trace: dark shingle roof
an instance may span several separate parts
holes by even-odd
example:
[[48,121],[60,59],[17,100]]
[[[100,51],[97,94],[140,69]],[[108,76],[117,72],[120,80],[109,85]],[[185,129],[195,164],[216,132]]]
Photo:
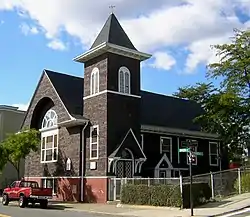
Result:
[[131,49],[136,50],[136,49],[125,32],[114,14],[111,14],[108,18],[102,29],[91,47],[91,49],[105,42],[107,42],[124,47]]
[[193,119],[203,113],[203,111],[199,104],[195,102],[181,99],[170,96],[167,96],[153,93],[144,91],[141,91],[141,124],[146,125],[164,126],[165,127],[184,129],[191,130],[200,130],[200,126],[194,123]]
[[83,86],[84,82],[83,78],[73,76],[56,72],[48,70],[45,70],[45,71],[52,83],[61,99],[71,115],[73,116],[82,115],[83,113]]
[[[167,96],[145,91],[141,91],[141,125],[147,125],[162,126],[172,128],[191,130],[200,130],[200,125],[194,124],[193,119],[199,115],[204,111],[202,109],[196,102],[176,98],[171,96]],[[60,97],[68,110],[72,116],[77,117],[82,117],[83,113],[83,89],[84,79],[82,78],[55,72],[47,70],[45,70]]]

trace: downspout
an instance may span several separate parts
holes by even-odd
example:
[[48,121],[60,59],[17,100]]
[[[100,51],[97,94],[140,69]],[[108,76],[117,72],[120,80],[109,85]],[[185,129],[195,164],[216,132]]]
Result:
[[85,135],[84,133],[86,128],[88,124],[88,122],[87,122],[82,129],[82,133],[81,150],[82,154],[81,152],[81,202],[83,202],[84,198],[84,194],[83,189],[84,191],[84,149],[85,139]]

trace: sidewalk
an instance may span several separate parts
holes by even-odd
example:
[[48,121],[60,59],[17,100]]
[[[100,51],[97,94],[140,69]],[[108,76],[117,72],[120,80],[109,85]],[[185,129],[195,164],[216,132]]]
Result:
[[[160,207],[142,206],[123,205],[101,204],[81,204],[77,203],[73,204],[63,203],[55,203],[56,205],[65,207],[65,210],[84,211],[88,212],[97,213],[107,214],[119,216],[123,216],[152,217],[152,216],[157,217],[166,217],[164,216],[173,217],[186,217],[190,216],[190,209],[185,209],[181,210],[177,208]],[[194,209],[194,216],[216,216],[246,208],[246,207],[250,206],[250,192],[245,194],[239,195],[217,202],[210,203],[198,208]]]

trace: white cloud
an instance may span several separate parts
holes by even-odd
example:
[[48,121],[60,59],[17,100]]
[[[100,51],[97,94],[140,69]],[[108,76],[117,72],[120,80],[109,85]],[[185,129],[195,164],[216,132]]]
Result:
[[[0,0],[0,9],[11,10],[16,9],[23,18],[30,17],[37,26],[37,28],[42,30],[47,38],[51,41],[48,46],[54,49],[56,47],[61,50],[65,50],[65,46],[61,41],[61,34],[63,31],[76,38],[82,43],[83,47],[88,48],[93,41],[108,15],[109,10],[108,5],[116,5],[115,12],[125,30],[137,48],[147,52],[157,53],[170,46],[185,46],[190,53],[187,58],[186,64],[187,70],[193,70],[199,63],[206,63],[208,59],[211,60],[214,58],[209,49],[209,43],[214,44],[218,42],[225,43],[228,39],[228,35],[232,35],[232,28],[243,26],[237,17],[234,9],[236,7],[247,14],[250,8],[250,0],[176,0],[172,1],[160,0],[139,0],[135,1],[129,0],[105,0],[101,1],[96,4],[90,0],[73,0],[69,1],[63,0]],[[178,65],[179,59],[176,59]]]
[[55,50],[61,50],[62,51],[66,49],[66,45],[61,41],[57,39],[53,40],[52,41],[48,43],[48,47],[49,47]]
[[18,110],[27,111],[29,104],[30,103],[26,104],[13,104],[10,106],[18,107]]
[[[225,35],[224,37],[210,38],[197,41],[194,42],[190,44],[187,48],[190,52],[187,57],[185,66],[186,66],[185,72],[190,73],[192,73],[195,68],[200,64],[202,63],[206,65],[210,63],[217,62],[219,61],[219,56],[216,56],[216,50],[211,48],[211,45],[227,43],[231,42],[230,41],[230,35]],[[233,33],[232,31],[231,34]]]
[[30,26],[26,23],[22,23],[20,26],[20,28],[21,30],[24,35],[34,34],[38,34],[39,32],[37,28],[38,27],[32,26]]
[[167,70],[167,71],[171,69],[176,63],[176,60],[170,55],[168,53],[159,51],[154,54],[154,62],[151,64],[150,65],[155,68]]
[[6,22],[3,20],[0,21],[0,26],[4,24]]

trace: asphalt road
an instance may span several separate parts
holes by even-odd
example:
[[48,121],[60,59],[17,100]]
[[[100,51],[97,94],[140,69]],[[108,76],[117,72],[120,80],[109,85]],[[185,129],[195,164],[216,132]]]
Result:
[[53,217],[109,217],[114,217],[116,216],[93,213],[90,213],[81,211],[77,212],[79,211],[64,210],[64,207],[60,206],[49,206],[48,209],[40,209],[40,207],[34,207],[20,208],[16,205],[10,203],[9,206],[2,206],[2,204],[0,204],[0,217],[28,217],[26,216],[34,217],[32,216],[39,217],[46,217],[44,216]]
[[227,214],[222,216],[223,217],[250,217],[250,208],[246,208],[246,209],[236,212]]

